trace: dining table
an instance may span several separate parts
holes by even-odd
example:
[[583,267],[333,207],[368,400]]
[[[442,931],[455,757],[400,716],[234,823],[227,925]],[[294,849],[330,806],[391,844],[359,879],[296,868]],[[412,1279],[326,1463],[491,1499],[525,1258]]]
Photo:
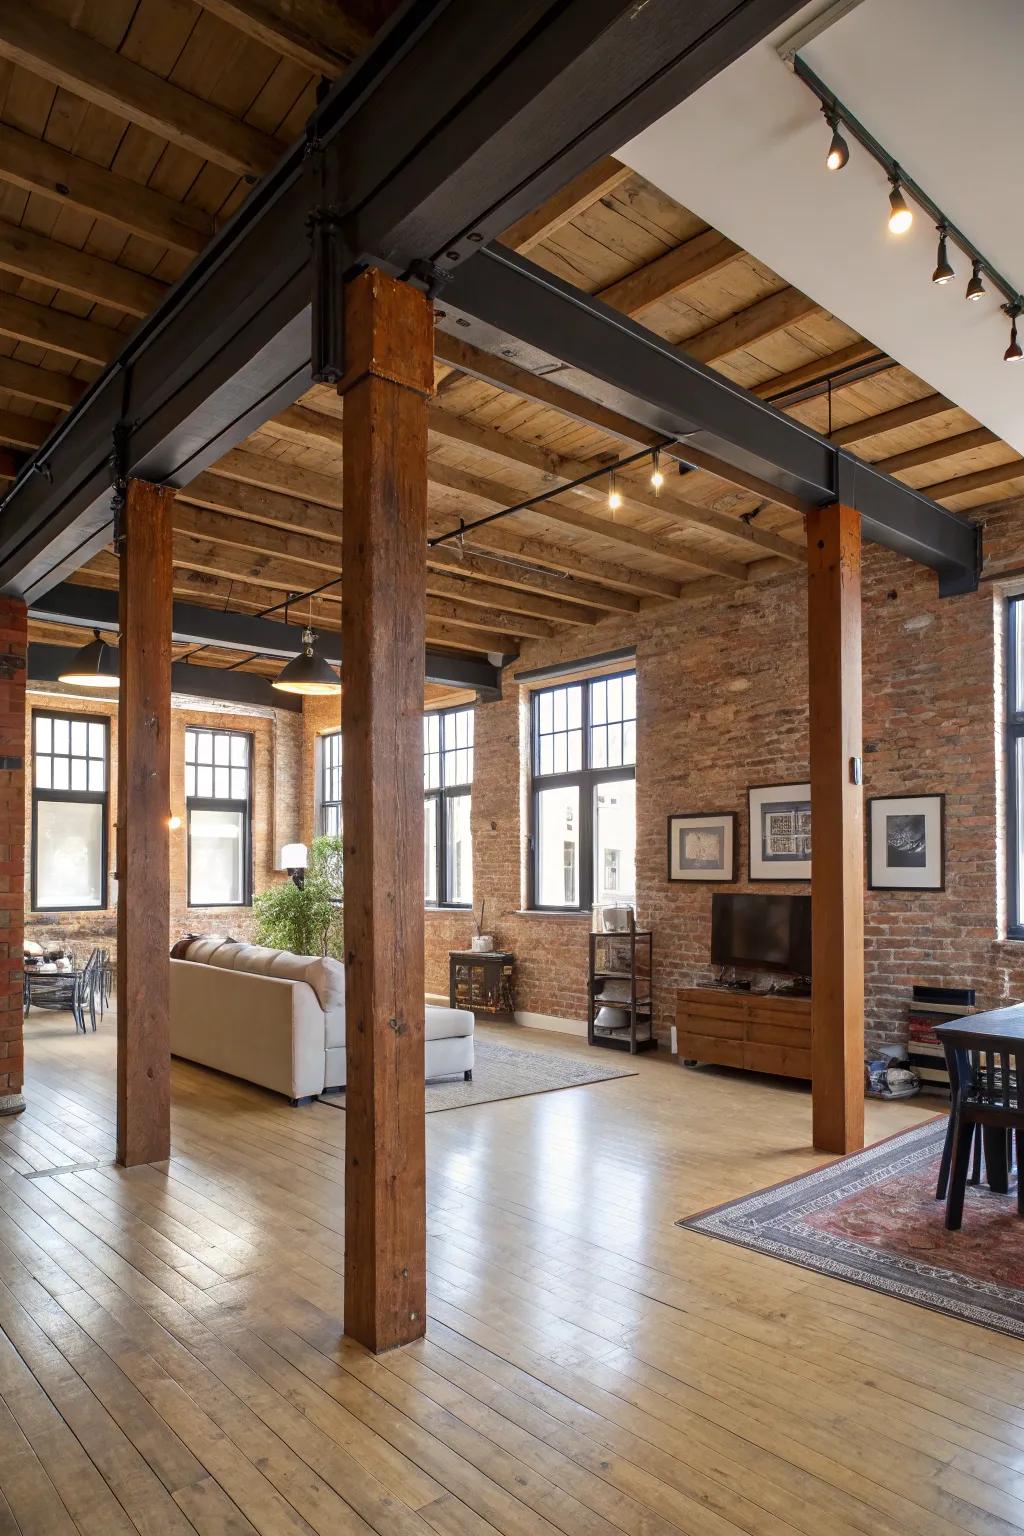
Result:
[[[1011,1061],[1024,1052],[1024,1003],[968,1016],[936,1027],[936,1035],[945,1050],[951,1085],[951,1126],[955,1119],[959,1081],[954,1064],[954,1053],[968,1051],[973,1061],[981,1064],[975,1069],[985,1076],[987,1062]],[[980,1127],[986,1183],[994,1193],[1005,1194],[1009,1192],[1012,1163],[1010,1136],[1002,1125],[984,1125]],[[1015,1073],[1010,1073],[1008,1101],[1017,1105],[1024,1126],[1024,1107],[1018,1105]],[[952,1148],[949,1136],[943,1154],[943,1167],[947,1174]],[[979,1163],[976,1151],[974,1168],[977,1175]]]

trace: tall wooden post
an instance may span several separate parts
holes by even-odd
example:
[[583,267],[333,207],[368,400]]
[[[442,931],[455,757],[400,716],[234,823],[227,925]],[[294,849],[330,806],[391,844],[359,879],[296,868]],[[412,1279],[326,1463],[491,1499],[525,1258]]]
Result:
[[425,1332],[424,932],[422,732],[425,600],[427,399],[433,388],[432,309],[422,293],[371,268],[353,281],[346,290],[343,452],[343,794],[346,908],[347,1095],[345,1217],[345,1332],[377,1353],[405,1343]]
[[170,715],[172,602],[172,491],[133,479],[128,485],[123,513],[119,589],[120,649],[120,696],[118,719],[117,869],[118,879],[117,948],[117,1159],[126,1166],[163,1160],[170,1155],[169,894]]
[[858,511],[836,504],[813,510],[807,520],[811,798],[812,802],[812,1072],[814,1147],[842,1154],[864,1147],[864,899],[863,792],[860,785],[862,748],[861,615],[861,521]]

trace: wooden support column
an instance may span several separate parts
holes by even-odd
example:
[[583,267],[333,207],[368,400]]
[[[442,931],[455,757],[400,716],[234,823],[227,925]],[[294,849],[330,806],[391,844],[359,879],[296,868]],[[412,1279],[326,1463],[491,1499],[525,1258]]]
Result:
[[422,732],[425,603],[427,399],[433,388],[433,309],[422,293],[371,268],[346,288],[343,447],[342,633],[344,662],[343,731],[347,1043],[345,1333],[378,1353],[422,1336],[425,1330],[424,934]]
[[861,585],[861,520],[857,510],[834,505],[812,510],[807,519],[810,732],[812,819],[812,1013],[813,1143],[818,1150],[844,1154],[864,1146],[864,896],[863,791],[858,781],[862,752]]
[[117,1160],[127,1166],[164,1160],[170,1155],[169,914],[169,849],[172,586],[172,491],[137,480],[129,481],[122,519],[119,584],[120,658],[120,695],[118,717],[117,873],[118,877],[117,948]]

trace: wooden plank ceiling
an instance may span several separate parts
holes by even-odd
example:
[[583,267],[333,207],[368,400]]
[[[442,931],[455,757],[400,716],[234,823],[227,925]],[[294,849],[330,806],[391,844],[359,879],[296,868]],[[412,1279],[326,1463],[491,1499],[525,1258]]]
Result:
[[[75,401],[305,122],[320,76],[335,75],[367,42],[391,6],[383,0],[33,0],[32,6],[0,6],[0,467],[9,475]],[[986,429],[716,231],[617,162],[606,160],[508,232],[505,240],[545,267],[628,313],[685,351],[954,510],[965,511],[1024,493],[1024,461]],[[570,491],[428,553],[428,637],[433,644],[462,652],[515,654],[523,640],[591,627],[604,618],[771,576],[804,560],[802,509],[754,479],[716,473],[715,461],[684,473],[664,454],[665,486],[655,495],[646,461],[617,475],[623,506],[612,513],[603,480]],[[326,631],[339,628],[341,403],[329,388],[316,387],[178,495],[175,525],[175,591],[196,601],[258,613],[298,594],[289,611]],[[652,442],[645,429],[563,393],[555,376],[534,377],[438,334],[437,396],[430,417],[430,532],[435,535],[574,479]],[[202,662],[274,673],[279,664],[204,647]],[[105,551],[75,578],[102,587],[116,584],[115,558]],[[33,622],[32,637],[54,641],[75,637]]]

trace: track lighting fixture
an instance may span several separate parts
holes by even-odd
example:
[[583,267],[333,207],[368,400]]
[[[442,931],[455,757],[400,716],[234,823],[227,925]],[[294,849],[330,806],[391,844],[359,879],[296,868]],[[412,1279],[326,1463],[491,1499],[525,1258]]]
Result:
[[890,232],[896,235],[901,235],[909,230],[913,221],[913,215],[903,195],[898,174],[891,175],[890,210],[888,225]]
[[652,469],[650,477],[650,483],[656,493],[660,491],[664,483],[664,475],[660,467],[660,450],[654,449],[652,456]]
[[616,486],[614,473],[609,476],[608,505],[610,510],[616,511],[622,507],[622,497]]
[[937,256],[931,279],[936,286],[944,286],[957,279],[957,271],[949,257],[958,251],[972,267],[965,294],[967,301],[976,302],[994,294],[1011,322],[1010,340],[1003,357],[1006,362],[1024,361],[1024,348],[1018,336],[1018,323],[1024,315],[1024,295],[948,215],[919,183],[909,176],[894,155],[838,97],[830,84],[818,75],[795,48],[784,55],[793,72],[814,97],[833,135],[825,161],[828,169],[840,170],[849,162],[849,140],[854,140],[890,182],[888,228],[892,235],[903,236],[913,225],[915,209],[933,222],[937,235]]
[[937,285],[945,285],[955,277],[955,272],[948,259],[947,252],[947,231],[944,223],[937,226],[939,237],[936,266],[932,276],[932,282]]
[[987,294],[982,276],[982,264],[979,259],[975,259],[972,264],[972,275],[967,287],[965,296],[968,301],[978,301]]
[[287,663],[271,686],[281,691],[309,696],[337,695],[341,693],[341,681],[336,671],[316,650],[314,632],[307,625],[302,634],[302,649],[297,656]]
[[822,110],[827,122],[832,130],[832,137],[826,157],[826,167],[831,171],[839,170],[845,167],[849,159],[849,146],[840,131],[838,117],[835,111],[823,106]]

